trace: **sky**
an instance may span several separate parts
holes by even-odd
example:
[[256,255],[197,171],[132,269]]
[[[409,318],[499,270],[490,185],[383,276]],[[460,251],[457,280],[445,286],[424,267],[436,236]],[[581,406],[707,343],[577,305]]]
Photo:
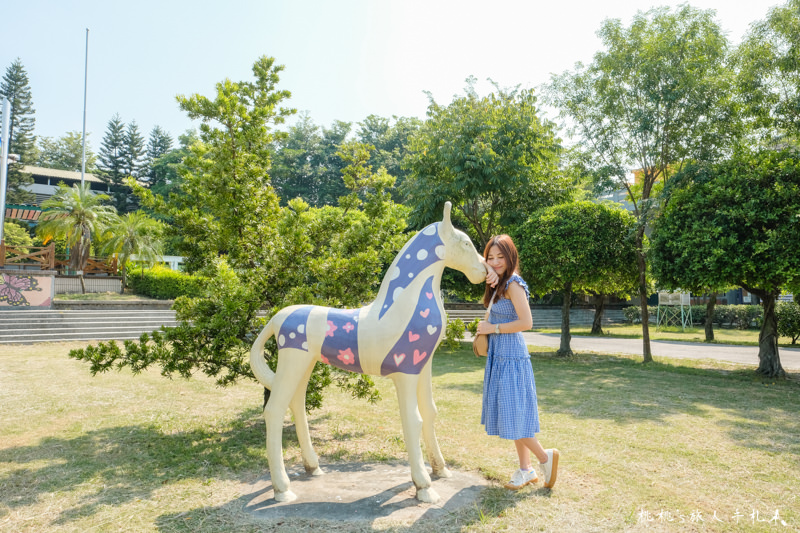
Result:
[[[87,80],[86,129],[91,149],[97,152],[110,119],[117,112],[125,124],[135,120],[145,139],[156,124],[175,137],[200,124],[189,119],[176,103],[176,95],[199,94],[213,98],[216,84],[226,78],[236,81],[252,80],[252,65],[261,55],[273,56],[284,68],[278,88],[293,93],[285,105],[307,113],[316,124],[329,127],[336,119],[356,123],[373,114],[384,117],[400,116],[424,118],[429,103],[427,91],[440,105],[463,93],[468,76],[477,77],[479,94],[491,93],[489,78],[503,87],[535,88],[549,81],[551,75],[572,69],[577,61],[588,63],[602,46],[596,34],[605,19],[619,19],[627,26],[635,13],[659,5],[676,6],[682,2],[650,0],[488,0],[231,0],[213,2],[205,0],[140,0],[136,2],[73,0],[25,0],[4,11],[0,28],[0,67],[3,73],[18,57],[29,76],[36,119],[35,135],[55,138],[83,128],[85,71]],[[717,19],[733,45],[738,44],[752,22],[764,19],[769,8],[782,2],[775,0],[691,0],[692,7],[716,10]],[[88,71],[85,66],[88,28]]]

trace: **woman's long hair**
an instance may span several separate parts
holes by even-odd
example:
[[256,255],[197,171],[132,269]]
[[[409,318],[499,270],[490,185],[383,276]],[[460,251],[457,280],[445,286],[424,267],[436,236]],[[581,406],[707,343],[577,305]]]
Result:
[[[510,236],[506,234],[502,234],[491,238],[487,243],[484,252],[484,259],[488,260],[489,251],[493,246],[497,246],[504,257],[506,262],[506,268],[504,272],[500,277],[496,286],[497,292],[495,302],[504,297],[506,290],[506,284],[513,274],[519,272],[519,259],[516,247]],[[484,307],[488,307],[493,294],[496,289],[487,284],[485,290],[483,301]]]

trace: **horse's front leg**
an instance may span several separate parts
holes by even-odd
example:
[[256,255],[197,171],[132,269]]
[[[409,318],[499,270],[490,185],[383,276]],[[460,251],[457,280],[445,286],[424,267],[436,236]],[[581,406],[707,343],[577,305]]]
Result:
[[401,419],[412,478],[416,488],[416,498],[422,502],[435,503],[441,498],[431,486],[431,479],[425,468],[420,442],[422,423],[418,407],[416,390],[419,376],[398,373],[392,375],[397,393]]
[[417,387],[417,396],[419,405],[419,409],[422,417],[422,433],[429,461],[434,475],[443,478],[448,478],[453,476],[447,468],[437,440],[434,425],[438,412],[433,399],[432,390],[432,358],[422,371],[420,377]]

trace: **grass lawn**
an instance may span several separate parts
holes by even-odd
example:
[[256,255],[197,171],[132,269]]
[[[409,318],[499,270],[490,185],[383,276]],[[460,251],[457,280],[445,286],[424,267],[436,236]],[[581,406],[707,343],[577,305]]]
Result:
[[[705,333],[703,328],[687,328],[683,330],[679,327],[670,326],[657,329],[652,323],[649,328],[651,340],[687,341],[692,342],[705,342]],[[720,344],[747,345],[758,345],[759,330],[752,329],[748,330],[742,330],[714,327],[714,339],[713,343]],[[627,338],[642,338],[642,325],[614,325],[603,327],[604,335],[607,336]],[[590,335],[591,327],[571,327],[570,331],[571,335]],[[779,346],[798,348],[800,344],[792,345],[790,337],[779,337]],[[561,333],[560,327],[534,330],[541,333]]]
[[[439,409],[437,432],[445,458],[453,469],[480,473],[493,482],[476,505],[444,518],[394,526],[363,525],[355,531],[472,532],[517,531],[800,531],[800,375],[778,383],[755,378],[752,367],[663,360],[643,366],[636,357],[581,355],[566,361],[535,347],[532,359],[539,395],[543,445],[562,450],[558,483],[551,492],[540,485],[512,493],[500,487],[517,466],[513,443],[486,436],[479,423],[483,364],[467,346],[456,352],[437,352],[434,362],[434,393]],[[264,474],[267,467],[260,387],[251,381],[220,390],[207,378],[167,380],[154,370],[135,376],[126,371],[90,377],[85,364],[67,358],[67,352],[83,343],[0,346],[0,531],[351,531],[354,526],[324,521],[284,520],[282,524],[260,523],[243,511],[242,488]],[[322,462],[406,461],[395,395],[389,380],[377,379],[383,399],[373,407],[331,388],[323,408],[310,414],[312,437]],[[287,467],[301,461],[294,431],[283,432]]]

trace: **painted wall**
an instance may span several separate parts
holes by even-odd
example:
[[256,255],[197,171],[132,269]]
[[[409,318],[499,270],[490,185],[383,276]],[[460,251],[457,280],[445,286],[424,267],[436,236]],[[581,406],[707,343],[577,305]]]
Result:
[[51,309],[54,296],[54,285],[55,271],[43,271],[35,272],[28,270],[1,270],[0,275],[0,310],[11,309]]

